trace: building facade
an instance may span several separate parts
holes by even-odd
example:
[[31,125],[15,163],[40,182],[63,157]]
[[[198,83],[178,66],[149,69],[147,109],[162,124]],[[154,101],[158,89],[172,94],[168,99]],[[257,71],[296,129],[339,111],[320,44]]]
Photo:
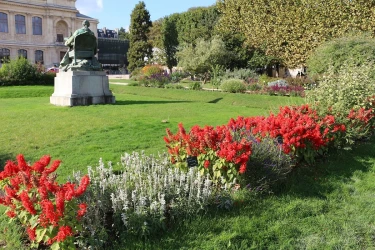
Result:
[[127,73],[125,67],[128,63],[127,58],[127,54],[129,47],[129,40],[120,40],[118,34],[118,29],[112,30],[108,29],[104,27],[104,28],[97,30],[98,38],[98,60],[102,65],[104,70],[110,70],[110,72]]
[[5,59],[14,59],[21,56],[25,57],[32,63],[41,63],[47,68],[55,65],[59,63],[66,52],[67,48],[64,44],[64,38],[69,37],[77,29],[82,27],[82,23],[86,18],[90,23],[90,28],[97,37],[97,30],[98,20],[79,13],[75,6],[76,0],[0,0],[0,64]]

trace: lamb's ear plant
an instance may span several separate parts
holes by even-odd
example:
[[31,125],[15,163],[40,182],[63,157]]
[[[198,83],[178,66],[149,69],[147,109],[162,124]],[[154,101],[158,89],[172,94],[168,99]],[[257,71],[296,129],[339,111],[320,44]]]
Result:
[[[83,218],[83,236],[80,243],[82,247],[92,246],[109,247],[107,244],[109,239],[126,235],[136,236],[146,238],[165,229],[174,220],[182,220],[187,217],[194,215],[198,212],[205,209],[212,198],[214,191],[212,183],[208,176],[201,176],[196,168],[191,168],[186,172],[171,167],[168,156],[164,153],[156,157],[134,152],[130,154],[126,153],[121,157],[121,161],[115,169],[122,169],[118,172],[114,172],[110,162],[107,167],[101,159],[96,169],[89,167],[89,175],[91,179],[91,184],[85,195],[80,198],[88,205],[87,215]],[[80,174],[76,172],[75,177],[79,179]]]

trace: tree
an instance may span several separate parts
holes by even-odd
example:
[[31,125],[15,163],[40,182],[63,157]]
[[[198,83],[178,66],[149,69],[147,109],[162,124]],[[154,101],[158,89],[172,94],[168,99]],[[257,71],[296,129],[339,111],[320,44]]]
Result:
[[219,21],[218,28],[221,32],[243,33],[246,38],[245,44],[249,47],[260,48],[265,48],[265,55],[281,59],[284,65],[290,67],[305,65],[306,60],[316,47],[322,43],[333,38],[341,36],[351,30],[371,31],[375,23],[375,12],[371,11],[375,8],[375,0],[354,0],[348,1],[326,0],[239,0],[220,0],[217,5],[221,16]]
[[194,75],[198,75],[203,78],[203,84],[208,80],[211,69],[217,65],[227,68],[227,64],[233,56],[232,52],[227,50],[225,44],[222,39],[216,36],[212,40],[208,41],[199,38],[196,42],[196,46],[189,44],[185,45],[180,51],[176,53],[179,61],[178,66],[183,67],[185,71],[187,71]]
[[152,47],[148,40],[148,34],[152,23],[150,19],[150,15],[143,1],[140,1],[135,7],[131,13],[130,34],[130,47],[127,55],[129,63],[128,68],[129,71],[133,71],[134,69],[142,67],[146,64],[145,62],[145,58],[151,59],[152,55]]
[[127,32],[122,26],[119,30],[118,36],[120,40],[130,40],[130,36],[129,32]]
[[177,65],[177,56],[176,58],[177,46],[179,45],[178,40],[178,35],[176,27],[176,23],[172,20],[170,18],[166,17],[164,20],[162,27],[162,44],[165,56],[165,62],[170,71],[171,72],[172,72],[172,68]]

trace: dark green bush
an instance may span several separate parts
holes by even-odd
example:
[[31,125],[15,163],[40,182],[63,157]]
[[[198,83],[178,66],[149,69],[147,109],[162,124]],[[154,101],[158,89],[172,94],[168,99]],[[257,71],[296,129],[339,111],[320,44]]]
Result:
[[223,81],[220,87],[224,92],[237,93],[241,93],[246,91],[246,86],[243,81],[244,80],[238,79],[229,79],[224,81]]
[[39,83],[42,85],[54,85],[54,78],[56,77],[56,73],[50,72],[48,72],[44,74],[41,74]]
[[170,73],[171,81],[174,83],[180,82],[180,81],[188,76],[188,73],[177,71],[173,72],[171,75]]
[[190,84],[190,89],[195,90],[202,90],[202,86],[200,82],[193,82],[191,83]]

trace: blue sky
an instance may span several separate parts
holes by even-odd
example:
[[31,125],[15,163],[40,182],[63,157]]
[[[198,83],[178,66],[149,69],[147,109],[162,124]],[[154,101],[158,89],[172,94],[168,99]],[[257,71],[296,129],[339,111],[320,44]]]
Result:
[[[136,4],[139,3],[139,0],[76,0],[76,7],[81,13],[97,19],[99,20],[98,28],[106,27],[108,29],[113,29],[123,27],[127,30],[130,24],[130,15]],[[215,4],[216,0],[144,0],[147,9],[151,16],[151,20],[153,21],[165,16],[176,13],[187,11],[190,7],[207,6]]]

